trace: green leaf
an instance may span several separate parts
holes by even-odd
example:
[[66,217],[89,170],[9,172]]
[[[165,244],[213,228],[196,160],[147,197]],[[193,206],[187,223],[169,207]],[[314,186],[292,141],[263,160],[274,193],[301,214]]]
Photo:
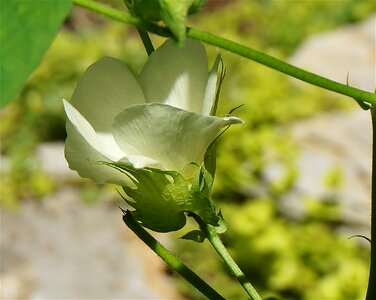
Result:
[[160,13],[161,9],[160,5],[159,0],[125,0],[125,3],[128,9],[133,13],[142,19],[146,21],[160,21],[161,17]]
[[188,14],[193,14],[200,10],[206,1],[204,0],[186,0],[182,1],[170,0],[125,0],[126,5],[131,12],[145,21],[152,22],[163,20],[165,24],[171,31],[176,41],[178,42],[179,46],[183,46],[186,38],[186,19]]
[[195,176],[194,176],[191,189],[203,194],[207,197],[209,197],[211,192],[212,187],[216,170],[216,145],[217,137],[209,146],[206,151],[204,158],[204,161],[198,170]]
[[206,238],[204,232],[203,232],[200,230],[193,230],[189,232],[181,237],[181,239],[190,240],[200,243],[202,243],[205,239]]
[[212,174],[205,168],[205,164],[203,163],[200,168],[199,167],[193,179],[192,184],[191,190],[204,195],[207,197],[209,197],[211,190],[214,178]]
[[209,146],[205,154],[204,162],[204,166],[206,174],[206,179],[211,189],[214,180],[216,169],[216,156],[217,158],[216,149],[216,140],[214,140]]
[[188,11],[191,5],[195,1],[191,0],[182,1],[168,0],[159,0],[161,7],[161,16],[163,20],[166,25],[171,31],[177,41],[179,46],[183,46],[185,42],[186,34],[186,28],[185,24]]
[[200,10],[203,5],[204,5],[205,1],[199,0],[187,0],[183,1],[169,0],[159,0],[162,9],[161,14],[162,19],[168,28],[170,29],[178,43],[179,46],[183,46],[185,42],[186,34],[186,19],[188,14],[194,13]]
[[199,12],[202,8],[206,2],[206,0],[195,0],[189,9],[188,14],[193,14]]
[[220,219],[218,223],[218,226],[214,227],[213,227],[218,234],[222,234],[227,231],[227,225],[226,221],[225,221],[223,216],[221,210],[220,210],[217,215],[218,215]]
[[160,232],[167,232],[179,230],[186,224],[185,212],[191,212],[197,215],[206,223],[214,226],[218,225],[219,218],[210,199],[201,193],[191,189],[189,184],[180,173],[173,171],[167,171],[151,168],[136,169],[131,164],[118,162],[118,163],[104,163],[122,172],[132,180],[135,187],[122,186],[129,199],[125,198],[123,199],[136,210],[132,214],[141,225],[152,230]]
[[71,9],[72,4],[71,0],[48,1],[44,0],[35,0],[31,1],[19,0],[9,0],[7,1],[1,1],[0,18],[1,22],[0,31],[1,54],[0,63],[0,107],[4,106],[16,96],[26,82],[29,76],[41,60],[43,55],[51,44],[62,23],[69,13]]

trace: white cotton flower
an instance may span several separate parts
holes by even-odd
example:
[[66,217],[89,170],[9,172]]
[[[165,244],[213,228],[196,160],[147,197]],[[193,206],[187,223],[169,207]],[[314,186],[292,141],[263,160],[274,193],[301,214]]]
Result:
[[70,103],[64,100],[64,106],[67,116],[67,135],[65,155],[71,169],[75,170],[83,177],[90,178],[99,183],[114,183],[125,186],[129,184],[129,179],[122,173],[104,164],[98,164],[97,161],[112,162],[124,162],[132,164],[136,168],[152,167],[164,170],[178,171],[187,179],[191,178],[195,171],[192,165],[201,166],[207,148],[224,126],[242,122],[239,118],[233,117],[221,118],[209,115],[215,99],[217,80],[218,58],[209,74],[205,49],[200,42],[188,39],[184,48],[178,48],[172,40],[168,40],[150,56],[139,77],[135,77],[123,63],[113,58],[104,58],[90,66],[78,83]]

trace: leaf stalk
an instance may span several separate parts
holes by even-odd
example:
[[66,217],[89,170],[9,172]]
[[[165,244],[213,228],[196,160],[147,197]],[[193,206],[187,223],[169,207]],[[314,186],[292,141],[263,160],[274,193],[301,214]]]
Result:
[[221,240],[214,227],[210,225],[205,223],[197,216],[193,215],[197,223],[199,224],[200,228],[221,258],[225,264],[231,272],[233,274],[250,297],[251,300],[262,300],[261,296],[257,292],[228,252],[226,248],[223,244]]
[[194,272],[184,264],[173,254],[166,248],[161,244],[152,236],[133,218],[132,213],[128,210],[123,210],[123,221],[145,244],[167,263],[171,268],[182,276],[187,281],[209,299],[213,299],[224,300],[225,298],[223,297],[216,291],[204,281]]
[[376,299],[376,107],[371,108],[372,128],[372,136],[373,140],[372,145],[372,157],[371,190],[371,242],[370,265],[370,269],[368,287],[367,291],[366,300],[371,300]]

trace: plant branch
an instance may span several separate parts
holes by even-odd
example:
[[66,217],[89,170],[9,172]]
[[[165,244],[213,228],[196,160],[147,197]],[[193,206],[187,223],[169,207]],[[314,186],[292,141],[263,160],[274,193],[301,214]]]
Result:
[[216,251],[222,259],[228,268],[237,279],[249,296],[250,296],[251,300],[263,300],[260,296],[236,263],[228,252],[226,248],[223,244],[220,238],[215,230],[213,226],[206,224],[197,216],[193,216],[203,232],[204,232],[205,236],[210,242]]
[[271,56],[264,53],[243,45],[207,32],[202,31],[192,28],[188,28],[187,32],[187,36],[221,48],[249,59],[264,65],[288,75],[314,85],[355,99],[361,101],[376,105],[376,94],[355,88],[329,79],[297,67]]
[[373,143],[372,144],[372,166],[371,181],[372,179],[371,188],[371,243],[370,266],[370,273],[369,277],[368,288],[366,298],[367,300],[371,300],[376,299],[376,107],[371,108],[372,128]]
[[131,25],[138,26],[140,25],[141,21],[136,17],[134,17],[130,14],[113,8],[101,3],[95,1],[89,0],[73,0],[74,4],[83,8],[93,11],[117,21]]
[[151,23],[145,23],[140,19],[128,13],[108,6],[102,3],[91,0],[73,0],[73,3],[78,6],[95,12],[125,24],[132,25],[145,31],[148,31],[161,36],[167,37],[171,36],[171,35],[168,29]]
[[[154,50],[154,49],[153,45],[148,34],[145,30],[143,30],[138,27],[137,26],[137,30],[142,41],[142,42],[149,57]],[[128,10],[130,10],[129,3],[127,0],[123,0],[124,4],[127,6]]]
[[185,265],[175,256],[146,231],[133,217],[130,211],[121,210],[123,211],[123,220],[126,225],[152,250],[166,262],[171,268],[182,276],[191,284],[197,289],[204,295],[210,299],[217,299],[224,300],[224,298],[204,281],[195,273]]
[[146,51],[149,57],[151,55],[154,50],[155,50],[153,45],[147,32],[143,30],[138,28],[139,29],[137,29],[144,46]]
[[[199,40],[226,50],[252,60],[276,70],[311,84],[352,98],[358,101],[363,101],[372,105],[376,105],[376,94],[372,93],[337,82],[297,67],[259,51],[213,34],[192,28],[187,28],[187,37]],[[152,23],[146,23],[136,17],[92,0],[72,0],[75,4],[103,15],[115,20],[126,24],[133,25],[145,31],[148,31],[158,35],[167,37],[172,36],[168,29]]]

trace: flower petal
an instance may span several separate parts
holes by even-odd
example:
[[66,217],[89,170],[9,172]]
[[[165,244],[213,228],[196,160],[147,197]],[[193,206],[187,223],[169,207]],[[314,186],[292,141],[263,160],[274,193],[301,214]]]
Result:
[[120,61],[113,58],[105,57],[89,67],[78,83],[71,100],[72,105],[85,117],[97,132],[110,132],[110,128],[114,118],[118,114],[128,106],[134,104],[145,103],[145,99],[142,91],[136,79],[126,66]]
[[205,49],[200,42],[188,39],[184,48],[179,48],[173,40],[168,40],[152,54],[144,67],[140,76],[139,81],[145,94],[146,102],[157,102],[166,104],[189,111],[202,114],[203,101],[206,85],[208,78],[208,67]]
[[221,61],[221,59],[220,55],[218,55],[209,74],[209,76],[206,87],[203,104],[202,114],[205,115],[210,115],[216,95],[217,90],[216,88],[217,84],[218,72],[218,68]]
[[199,165],[203,161],[205,152],[222,127],[231,124],[243,122],[240,119],[232,117],[224,119],[212,116],[204,116],[183,110],[167,105],[156,103],[149,104],[134,105],[126,109],[116,117],[113,126],[113,133],[115,140],[123,151],[129,155],[141,155],[152,159],[160,163],[161,167],[166,170],[174,170],[180,172],[185,171],[183,175],[187,178],[193,176],[194,169],[185,167],[192,163]]
[[64,100],[64,107],[68,118],[66,126],[67,133],[67,137],[65,145],[65,156],[70,168],[77,171],[81,177],[90,178],[99,183],[116,183],[122,185],[129,183],[129,179],[122,173],[108,166],[96,163],[102,161],[117,161],[125,155],[115,142],[113,137],[108,135],[97,135],[94,130],[84,117],[70,104]]

